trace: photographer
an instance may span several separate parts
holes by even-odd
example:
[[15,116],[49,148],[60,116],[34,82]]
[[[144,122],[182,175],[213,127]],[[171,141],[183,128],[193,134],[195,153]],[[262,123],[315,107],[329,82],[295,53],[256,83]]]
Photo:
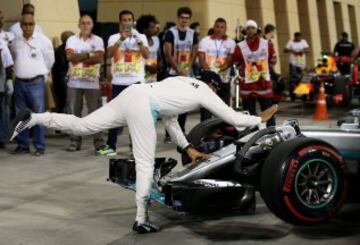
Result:
[[[122,92],[126,88],[136,83],[145,83],[145,61],[149,56],[150,53],[147,39],[145,35],[141,34],[135,29],[133,28],[134,24],[134,14],[128,10],[124,10],[119,13],[119,33],[113,35],[108,39],[107,57],[111,58],[112,88],[112,98],[114,98]],[[97,151],[99,155],[113,156],[116,155],[116,145],[118,133],[122,128],[115,128],[109,130],[107,145]]]

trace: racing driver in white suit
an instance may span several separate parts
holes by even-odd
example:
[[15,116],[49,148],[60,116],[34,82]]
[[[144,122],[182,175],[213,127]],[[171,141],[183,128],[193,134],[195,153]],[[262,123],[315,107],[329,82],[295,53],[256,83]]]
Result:
[[260,117],[247,115],[235,111],[224,103],[214,92],[220,87],[221,79],[217,74],[209,71],[203,71],[200,76],[202,81],[187,77],[171,77],[157,83],[132,85],[107,104],[83,118],[79,118],[73,115],[53,113],[32,113],[28,110],[19,113],[12,123],[12,139],[20,132],[35,125],[41,125],[75,135],[91,135],[109,129],[127,125],[131,136],[133,147],[133,153],[136,164],[136,199],[137,211],[135,223],[133,229],[139,233],[155,232],[160,229],[149,222],[148,214],[149,198],[153,177],[155,152],[157,139],[156,124],[158,117],[162,118],[165,126],[171,137],[172,141],[185,150],[194,163],[198,159],[206,159],[210,156],[199,152],[189,144],[180,127],[177,120],[178,115],[203,107],[208,110],[214,115],[235,126],[255,126],[270,119],[277,110],[277,106],[272,107],[262,113]]

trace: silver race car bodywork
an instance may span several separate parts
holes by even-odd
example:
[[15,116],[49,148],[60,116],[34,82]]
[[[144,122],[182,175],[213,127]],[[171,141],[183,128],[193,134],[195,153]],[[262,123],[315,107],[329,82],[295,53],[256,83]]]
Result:
[[[200,150],[212,154],[209,160],[187,165],[183,158],[184,167],[180,172],[172,171],[177,162],[173,159],[156,161],[154,175],[154,187],[151,193],[151,199],[179,211],[190,212],[197,210],[203,211],[206,207],[222,207],[228,210],[255,210],[255,198],[254,191],[259,190],[266,204],[275,215],[284,220],[296,224],[314,224],[326,221],[335,215],[341,208],[345,201],[348,188],[348,168],[352,169],[352,173],[359,174],[360,150],[360,127],[358,118],[359,112],[355,111],[351,114],[351,118],[336,129],[301,130],[296,120],[288,120],[281,126],[268,128],[260,130],[258,128],[234,129],[230,137],[224,135],[219,137],[219,133],[215,133],[220,127],[224,126],[224,122],[219,119],[215,119],[208,123],[199,124],[189,134],[189,141]],[[135,186],[135,165],[133,161],[119,160],[110,160],[110,180],[126,188],[134,190]]]

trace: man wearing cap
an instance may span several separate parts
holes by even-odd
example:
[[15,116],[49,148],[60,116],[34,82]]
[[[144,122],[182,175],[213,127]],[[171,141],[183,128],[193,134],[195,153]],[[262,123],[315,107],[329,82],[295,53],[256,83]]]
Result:
[[184,149],[195,164],[195,159],[208,159],[208,155],[198,152],[189,144],[182,131],[177,120],[179,114],[195,110],[203,106],[212,113],[233,126],[254,126],[270,119],[277,110],[277,105],[263,112],[260,117],[247,115],[235,111],[224,103],[213,91],[219,87],[221,80],[218,75],[208,70],[200,75],[207,84],[197,79],[179,76],[168,78],[158,83],[135,84],[129,87],[107,104],[84,118],[80,118],[73,115],[53,113],[32,113],[26,110],[13,121],[13,137],[24,129],[39,124],[73,134],[84,135],[97,133],[107,129],[127,125],[131,136],[136,166],[136,195],[137,213],[133,229],[139,233],[157,232],[159,228],[149,222],[148,211],[149,197],[153,176],[156,145],[156,128],[157,118],[161,117],[173,141],[180,147]]
[[[270,77],[270,66],[276,64],[277,59],[275,51],[272,43],[262,38],[257,34],[258,26],[254,20],[248,20],[245,25],[246,33],[246,39],[236,45],[234,53],[230,62],[235,62],[239,63],[239,71],[242,78],[240,82],[240,95],[242,99],[243,109],[250,112],[251,115],[256,115],[256,100],[260,103],[261,110],[263,111],[272,106],[272,98],[273,94],[272,87],[272,83]],[[275,126],[275,118],[273,117],[267,122],[267,126]],[[221,69],[222,70],[226,69],[232,64],[227,61]]]

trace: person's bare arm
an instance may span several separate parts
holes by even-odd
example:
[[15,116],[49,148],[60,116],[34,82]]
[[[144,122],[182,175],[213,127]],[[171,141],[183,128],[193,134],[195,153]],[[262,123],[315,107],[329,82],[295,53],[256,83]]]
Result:
[[193,45],[191,54],[189,67],[191,68],[195,61],[197,57],[198,47],[197,43],[196,45]]
[[89,57],[89,53],[76,53],[72,50],[66,50],[66,56],[68,61],[74,63],[78,63],[83,62]]
[[164,51],[166,59],[170,65],[176,72],[178,74],[180,74],[180,72],[177,66],[177,61],[176,63],[175,58],[172,54],[172,43],[168,42],[165,42],[164,47]]
[[210,68],[206,61],[206,56],[205,52],[198,52],[199,61],[199,65],[201,69],[210,69]]
[[74,63],[95,64],[102,63],[104,55],[105,54],[101,51],[94,52],[80,53],[77,54],[70,50],[67,50],[66,52],[66,56],[68,61]]
[[103,62],[104,56],[104,52],[102,51],[97,51],[95,52],[88,56],[90,57],[83,62],[85,64],[101,64]]
[[144,59],[145,59],[149,58],[150,52],[149,48],[145,46],[142,42],[139,42],[138,44],[140,51],[141,54]]
[[310,51],[310,47],[308,47],[301,50],[303,51],[301,52],[305,53],[309,53]]
[[220,66],[220,70],[218,71],[222,72],[230,68],[232,65],[233,64],[232,55],[228,55],[225,60],[224,64]]
[[120,47],[121,43],[126,40],[126,38],[132,35],[133,34],[129,31],[125,32],[121,32],[120,35],[120,39],[113,44],[113,45],[108,47],[107,50],[106,55],[108,58],[112,58],[115,54],[116,50]]
[[293,53],[294,51],[292,49],[285,47],[284,50],[285,53]]
[[106,55],[108,58],[112,58],[114,55],[117,49],[118,49],[120,45],[119,43],[121,42],[117,42],[113,45],[108,47],[107,50]]
[[358,57],[360,50],[360,45],[359,47],[355,48],[352,53],[352,58],[355,59]]

